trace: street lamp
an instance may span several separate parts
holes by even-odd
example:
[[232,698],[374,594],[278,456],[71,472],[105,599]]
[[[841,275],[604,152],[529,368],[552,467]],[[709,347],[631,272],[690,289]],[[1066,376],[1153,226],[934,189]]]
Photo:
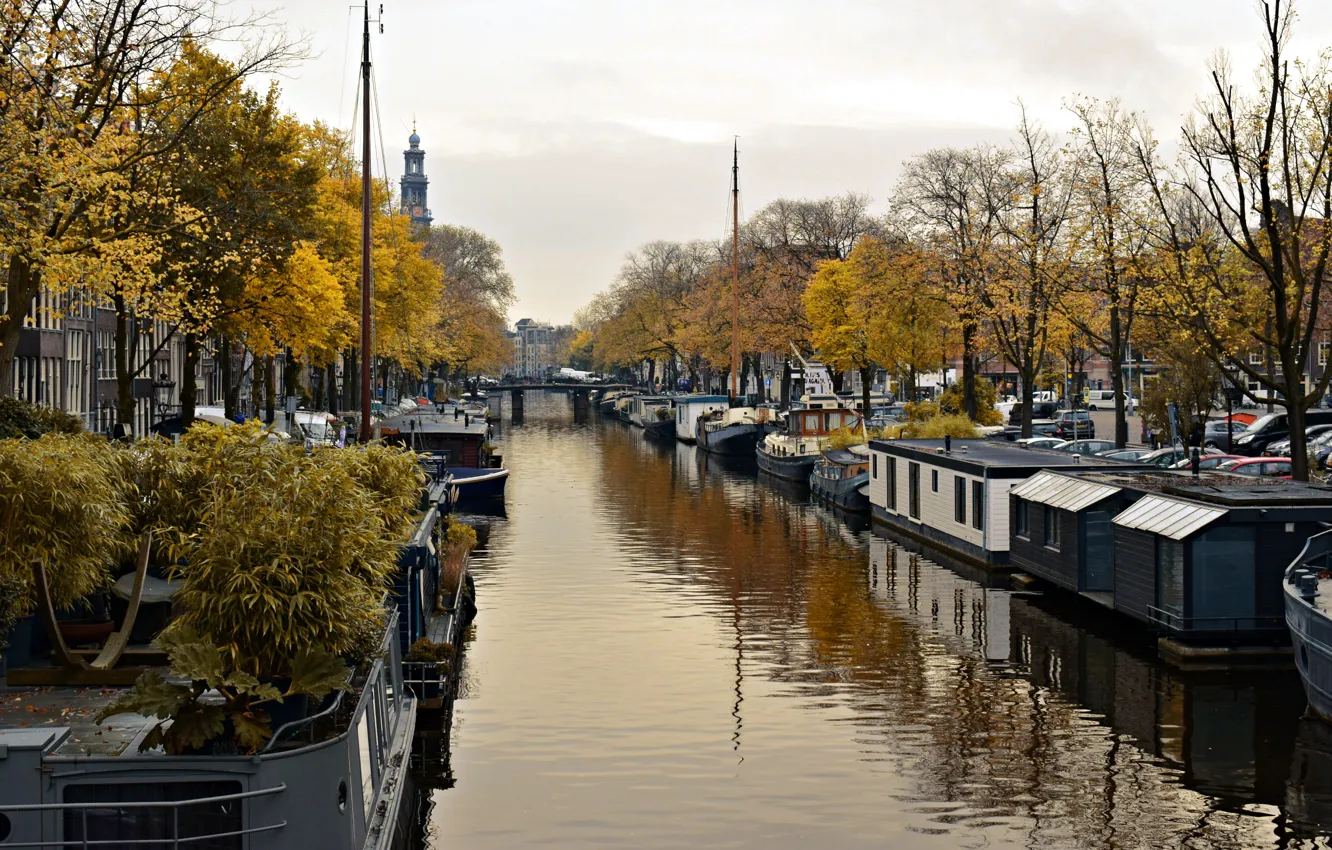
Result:
[[1223,385],[1222,389],[1227,405],[1227,453],[1233,453],[1234,436],[1233,431],[1233,412],[1234,406],[1242,401],[1245,391],[1240,385],[1238,377],[1234,373],[1223,370]]
[[165,419],[170,406],[171,392],[175,386],[175,382],[171,380],[168,373],[164,371],[152,382],[152,386],[158,410],[158,423]]

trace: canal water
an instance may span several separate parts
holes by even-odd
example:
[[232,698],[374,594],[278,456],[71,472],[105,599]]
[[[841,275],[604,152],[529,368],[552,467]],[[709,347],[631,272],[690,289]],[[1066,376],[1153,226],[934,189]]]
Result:
[[511,471],[504,517],[479,517],[490,533],[474,564],[480,609],[468,642],[452,727],[433,734],[442,751],[422,785],[418,844],[436,850],[533,847],[590,848],[1326,847],[1332,827],[1332,729],[1301,718],[1305,703],[1294,673],[1183,675],[1158,663],[1145,635],[1064,598],[988,587],[985,575],[939,565],[810,503],[807,493],[720,466],[686,445],[655,446],[636,429],[596,416],[576,424],[569,396],[531,392],[521,425],[505,420],[496,440]]

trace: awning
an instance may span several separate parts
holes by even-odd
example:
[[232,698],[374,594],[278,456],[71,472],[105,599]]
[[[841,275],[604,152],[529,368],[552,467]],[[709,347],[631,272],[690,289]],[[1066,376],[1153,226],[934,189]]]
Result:
[[1027,501],[1073,512],[1077,512],[1119,492],[1122,488],[1049,472],[1040,472],[1013,488],[1010,493]]
[[1225,514],[1226,510],[1154,495],[1143,498],[1114,518],[1114,524],[1122,527],[1144,531],[1177,540],[1181,540],[1199,531]]

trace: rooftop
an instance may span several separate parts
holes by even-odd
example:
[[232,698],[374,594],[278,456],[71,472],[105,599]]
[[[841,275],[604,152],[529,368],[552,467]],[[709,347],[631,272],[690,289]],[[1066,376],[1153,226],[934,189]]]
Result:
[[1110,486],[1183,498],[1230,507],[1332,505],[1332,486],[1275,479],[1263,479],[1208,470],[1195,477],[1187,470],[1125,471],[1121,472],[1060,470],[1058,474],[1074,475],[1079,479]]
[[91,755],[118,756],[128,751],[137,755],[137,741],[158,721],[135,714],[115,715],[99,726],[94,719],[98,712],[117,698],[126,689],[118,688],[72,688],[68,687],[28,688],[0,687],[0,743],[5,743],[6,739],[27,736],[22,733],[44,730],[52,732],[67,728],[70,732],[55,752],[61,755]]
[[870,446],[881,451],[900,450],[949,458],[988,467],[1003,468],[1083,468],[1087,467],[1120,468],[1127,466],[1124,462],[1091,456],[1031,447],[1003,440],[971,439],[951,440],[951,452],[944,452],[945,440],[939,439],[875,440],[870,441]]

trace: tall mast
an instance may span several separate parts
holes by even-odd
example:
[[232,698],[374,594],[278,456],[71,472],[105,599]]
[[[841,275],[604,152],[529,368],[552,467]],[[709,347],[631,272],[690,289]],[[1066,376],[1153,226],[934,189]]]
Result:
[[362,60],[361,65],[363,100],[362,173],[362,239],[360,371],[361,411],[360,442],[365,443],[372,439],[371,418],[371,365],[372,355],[371,328],[372,310],[371,287],[371,219],[372,205],[371,176],[371,151],[370,97],[371,81],[369,0],[365,4]]
[[740,374],[738,336],[738,172],[738,140],[734,143],[733,158],[733,181],[732,196],[733,217],[732,274],[732,311],[731,370],[732,374],[731,387],[731,396],[734,400],[739,397],[739,380]]

